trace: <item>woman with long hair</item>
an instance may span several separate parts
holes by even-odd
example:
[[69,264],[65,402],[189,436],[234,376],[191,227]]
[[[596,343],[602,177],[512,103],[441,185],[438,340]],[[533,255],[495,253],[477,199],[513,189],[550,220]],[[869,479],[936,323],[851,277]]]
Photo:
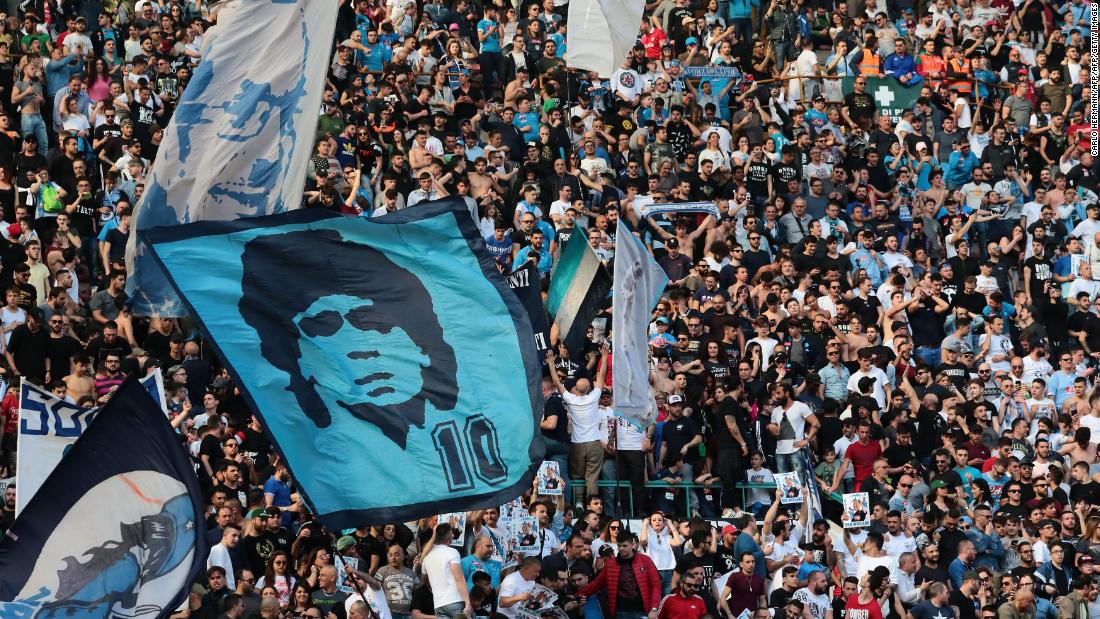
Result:
[[88,71],[85,81],[89,98],[94,103],[109,98],[109,88],[112,80],[107,63],[103,58],[97,58],[88,67]]
[[969,508],[972,513],[978,506],[992,507],[992,501],[990,487],[986,479],[979,478],[971,481],[970,486],[970,491]]
[[268,559],[265,572],[256,583],[256,587],[262,590],[269,587],[273,589],[281,606],[285,608],[291,604],[292,594],[297,579],[290,573],[290,555],[280,550],[272,552]]
[[610,519],[605,524],[599,537],[593,541],[592,545],[593,549],[593,555],[598,557],[600,549],[604,546],[612,546],[613,552],[617,552],[617,546],[619,535],[623,528],[622,522],[617,519]]
[[329,552],[326,548],[315,548],[308,556],[308,560],[298,562],[298,572],[299,579],[307,583],[310,589],[317,587],[320,570],[323,566],[331,563],[331,556]]
[[78,138],[79,146],[82,152],[91,152],[89,137],[91,133],[91,124],[88,117],[80,111],[76,97],[70,96],[64,98],[60,111],[60,121],[61,129]]
[[311,597],[311,587],[303,583],[299,583],[294,587],[292,600],[288,612],[289,619],[323,619],[319,609],[313,605]]
[[676,555],[674,550],[682,545],[683,541],[678,529],[669,522],[662,511],[655,511],[646,519],[642,523],[642,527],[639,533],[639,542],[641,551],[652,559],[661,577],[663,593],[667,594],[670,590],[673,571],[676,563]]

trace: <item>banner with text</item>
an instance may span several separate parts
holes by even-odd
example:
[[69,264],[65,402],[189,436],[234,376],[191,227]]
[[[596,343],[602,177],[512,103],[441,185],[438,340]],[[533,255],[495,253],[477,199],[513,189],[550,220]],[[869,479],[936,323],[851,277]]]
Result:
[[[20,389],[17,461],[16,516],[21,512],[75,442],[88,427],[100,411],[100,407],[88,408],[80,407],[54,395],[45,388],[23,381]],[[166,410],[163,385],[160,371],[158,368],[153,374],[141,380],[141,384],[160,405],[162,411]]]

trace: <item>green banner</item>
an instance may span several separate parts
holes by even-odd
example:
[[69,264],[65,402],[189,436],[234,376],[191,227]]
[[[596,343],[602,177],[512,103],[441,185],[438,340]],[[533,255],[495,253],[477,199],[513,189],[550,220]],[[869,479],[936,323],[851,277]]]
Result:
[[[894,123],[899,121],[904,110],[913,108],[920,93],[921,85],[906,87],[893,78],[881,78],[867,77],[866,92],[874,98],[880,114],[888,115]],[[854,77],[847,77],[842,80],[843,95],[853,92]]]

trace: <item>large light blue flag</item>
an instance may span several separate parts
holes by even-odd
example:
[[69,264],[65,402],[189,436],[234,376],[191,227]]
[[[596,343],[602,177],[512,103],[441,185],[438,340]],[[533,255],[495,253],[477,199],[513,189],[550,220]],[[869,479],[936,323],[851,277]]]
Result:
[[206,555],[204,501],[189,456],[160,407],[135,377],[124,382],[34,495],[0,543],[0,617],[25,619],[96,618],[121,617],[158,619],[170,616],[186,598],[192,581],[205,569]]
[[617,414],[643,428],[653,422],[656,408],[649,380],[648,347],[648,330],[652,309],[660,299],[668,282],[668,278],[641,240],[637,238],[621,218],[618,223],[614,275],[612,317],[613,386],[615,410]]
[[498,271],[463,201],[454,198],[420,205],[378,218],[349,218],[315,208],[229,222],[206,222],[149,231],[145,239],[267,427],[312,508],[334,529],[397,521],[506,503],[527,488],[544,455],[538,424],[542,416],[541,374],[527,313]]
[[337,10],[337,0],[230,0],[219,9],[217,24],[204,35],[202,58],[169,124],[143,196],[136,209],[127,254],[127,292],[133,300],[135,314],[183,317],[184,309],[162,273],[150,259],[139,232],[157,227],[207,220],[228,220],[279,213],[299,207],[329,60]]

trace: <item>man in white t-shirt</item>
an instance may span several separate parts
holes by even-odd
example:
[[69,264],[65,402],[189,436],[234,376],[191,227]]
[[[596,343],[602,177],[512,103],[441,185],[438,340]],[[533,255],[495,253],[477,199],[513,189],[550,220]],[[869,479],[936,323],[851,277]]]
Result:
[[850,393],[860,394],[859,381],[866,377],[874,378],[875,382],[871,394],[882,410],[886,408],[889,395],[886,390],[890,380],[881,369],[873,365],[873,353],[865,347],[858,352],[859,370],[851,374],[847,387]]
[[473,611],[465,578],[461,569],[461,558],[457,550],[450,546],[453,539],[453,530],[449,524],[443,523],[436,526],[432,542],[434,544],[422,561],[422,570],[429,580],[433,596],[436,617],[443,619],[452,619],[460,613],[470,617]]
[[555,388],[562,394],[572,429],[569,468],[571,477],[585,479],[586,485],[585,498],[598,495],[598,482],[603,460],[604,451],[601,440],[599,401],[605,379],[609,353],[605,344],[601,349],[601,355],[595,385],[587,378],[579,378],[571,389],[566,389],[559,376],[555,364],[556,358],[552,350],[547,352],[547,360],[551,379]]
[[507,618],[514,619],[519,616],[518,611],[522,604],[531,598],[530,592],[534,589],[537,577],[541,568],[541,559],[535,556],[524,558],[518,570],[508,575],[501,583],[498,600],[498,611]]
[[234,566],[230,554],[230,550],[236,547],[240,540],[240,529],[236,524],[230,523],[224,526],[221,541],[210,549],[207,562],[207,568],[217,566],[225,569],[228,589],[236,589]]
[[798,589],[791,598],[803,603],[805,610],[803,616],[812,619],[824,619],[832,617],[832,605],[829,596],[826,592],[828,588],[828,583],[824,571],[816,570],[808,574],[806,587]]
[[773,387],[773,401],[777,404],[771,415],[771,423],[767,426],[769,431],[778,438],[776,448],[776,463],[778,472],[798,472],[803,480],[808,479],[804,459],[801,452],[810,442],[818,431],[819,423],[815,415],[807,405],[795,400],[791,387],[787,384],[780,382]]

